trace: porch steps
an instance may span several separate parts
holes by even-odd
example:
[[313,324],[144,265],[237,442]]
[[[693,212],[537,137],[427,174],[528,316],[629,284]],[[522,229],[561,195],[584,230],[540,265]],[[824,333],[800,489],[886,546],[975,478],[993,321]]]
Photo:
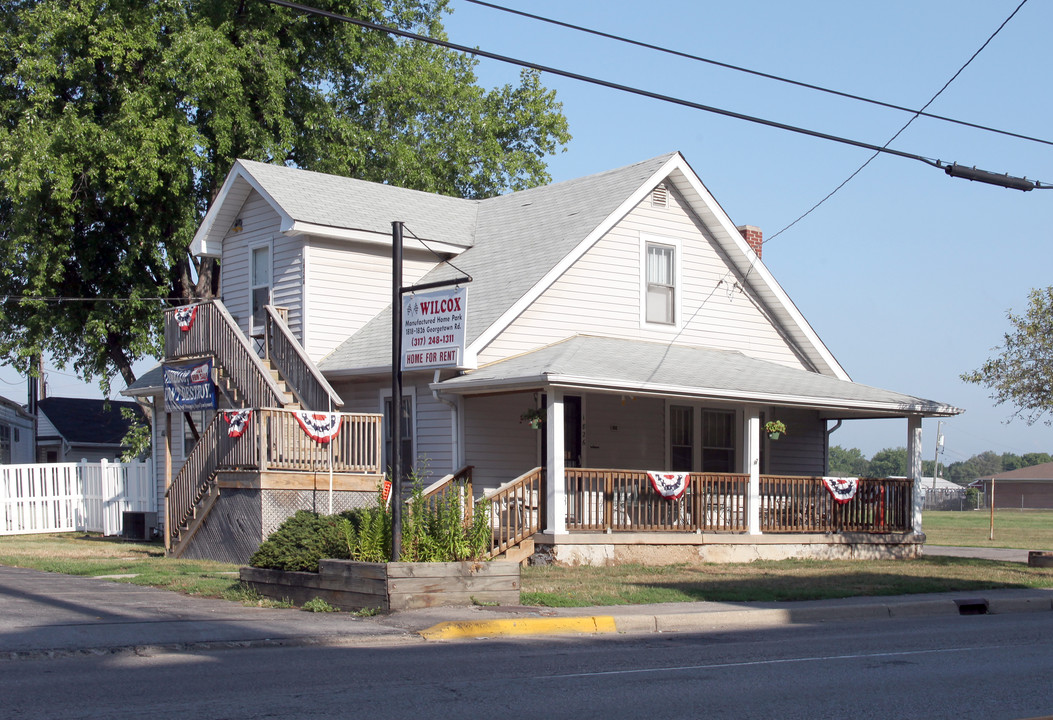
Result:
[[534,554],[535,548],[533,537],[522,540],[518,545],[509,548],[501,554],[492,558],[495,560],[500,560],[516,562],[523,566],[527,565],[530,557]]
[[[217,363],[215,370],[216,380],[221,392],[233,408],[241,408],[244,404],[241,395],[222,363]],[[282,393],[282,409],[288,409],[293,410],[301,408],[293,393],[289,391],[287,385],[269,359],[261,359],[268,371]]]

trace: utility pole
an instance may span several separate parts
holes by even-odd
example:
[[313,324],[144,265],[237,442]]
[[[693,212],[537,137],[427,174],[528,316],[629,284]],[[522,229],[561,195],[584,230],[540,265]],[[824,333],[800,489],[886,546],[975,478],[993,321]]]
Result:
[[938,458],[943,448],[944,440],[942,433],[942,427],[943,421],[938,421],[937,431],[934,456],[934,471],[932,487],[934,491],[937,485],[938,471]]

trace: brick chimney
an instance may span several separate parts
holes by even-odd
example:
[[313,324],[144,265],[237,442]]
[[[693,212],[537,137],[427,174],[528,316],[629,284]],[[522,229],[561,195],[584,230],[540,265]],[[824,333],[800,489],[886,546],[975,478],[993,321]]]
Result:
[[744,225],[737,227],[749,246],[754,250],[759,258],[761,257],[763,240],[763,234],[760,228],[748,225]]

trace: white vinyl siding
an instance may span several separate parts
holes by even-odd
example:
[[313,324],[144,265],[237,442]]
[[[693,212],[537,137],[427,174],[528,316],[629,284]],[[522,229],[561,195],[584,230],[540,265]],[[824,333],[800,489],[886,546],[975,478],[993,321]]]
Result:
[[302,282],[303,276],[302,243],[300,239],[286,237],[280,233],[280,220],[277,214],[258,193],[252,191],[239,212],[242,223],[240,231],[230,230],[223,240],[220,275],[220,298],[246,335],[250,332],[251,305],[253,276],[252,269],[252,249],[266,245],[270,247],[270,299],[272,304],[288,308],[290,328],[299,336],[302,318]]
[[[694,215],[686,211],[677,193],[670,190],[668,208],[652,208],[647,198],[590,249],[478,355],[480,365],[528,351],[582,332],[622,338],[666,342],[738,351],[752,357],[797,368],[807,368],[754,298],[740,288],[739,277],[728,265],[723,254]],[[674,325],[640,322],[644,314],[641,288],[644,262],[640,244],[650,237],[680,243],[680,322]]]
[[[413,394],[415,401],[415,415],[414,442],[415,456],[412,460],[417,467],[425,469],[425,474],[433,479],[443,476],[457,469],[452,467],[453,457],[452,420],[450,407],[434,398],[428,385],[431,379],[430,374],[415,381],[412,377],[404,378],[403,394]],[[346,403],[343,412],[382,413],[382,400],[390,397],[391,380],[387,377],[369,381],[334,383],[334,388]]]
[[[312,239],[307,246],[307,305],[309,316],[309,328],[304,349],[316,362],[346,340],[391,303],[392,295],[391,275],[392,264],[390,247]],[[404,254],[403,269],[403,286],[414,283],[436,264],[435,256],[409,251]]]
[[465,429],[466,463],[473,466],[473,486],[477,495],[484,489],[494,488],[517,477],[535,467],[539,466],[540,430],[533,430],[528,423],[520,421],[520,416],[527,408],[536,407],[536,400],[531,392],[498,396],[468,397],[464,402],[466,421]]

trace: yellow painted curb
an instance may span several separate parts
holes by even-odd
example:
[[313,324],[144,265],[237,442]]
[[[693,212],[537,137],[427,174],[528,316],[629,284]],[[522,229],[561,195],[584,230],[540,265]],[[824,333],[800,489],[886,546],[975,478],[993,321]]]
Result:
[[481,621],[443,622],[419,632],[425,639],[433,640],[511,635],[564,634],[579,633],[610,633],[617,632],[613,616],[588,616],[583,617],[549,618],[530,618]]

